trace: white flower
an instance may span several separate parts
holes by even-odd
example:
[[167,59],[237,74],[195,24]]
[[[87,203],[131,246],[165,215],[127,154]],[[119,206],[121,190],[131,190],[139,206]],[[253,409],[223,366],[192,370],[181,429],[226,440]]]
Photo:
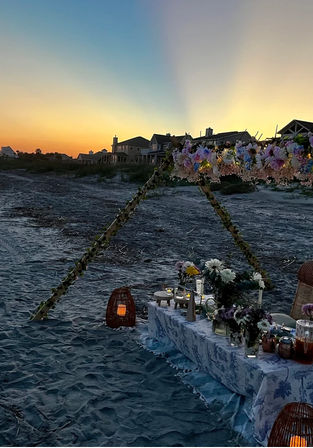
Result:
[[265,287],[264,280],[263,282],[262,277],[260,273],[256,272],[254,272],[252,276],[252,280],[258,282],[259,286],[260,289],[264,289]]
[[262,278],[261,274],[257,272],[254,272],[252,276],[252,280],[257,281],[261,280]]
[[194,263],[190,262],[191,261],[187,261],[183,263],[182,268],[184,272],[188,267],[194,266]]
[[220,270],[224,269],[224,265],[223,262],[217,259],[211,259],[205,262],[205,266],[208,270],[210,272],[216,271],[220,271]]
[[263,166],[262,162],[262,158],[261,154],[256,154],[255,159],[256,157],[256,164],[258,169],[261,169]]
[[251,316],[249,315],[248,314],[241,317],[238,316],[238,314],[240,315],[241,310],[240,308],[234,313],[234,317],[237,323],[242,326],[245,326],[251,322]]
[[257,327],[261,330],[264,331],[268,331],[270,328],[270,324],[268,320],[264,319],[262,320],[257,323]]
[[287,144],[286,147],[288,153],[292,154],[297,145],[295,144],[297,143],[293,143],[291,142]]
[[282,160],[286,160],[288,158],[288,154],[286,152],[285,148],[281,148],[277,149],[277,150],[275,154],[276,156],[277,157]]
[[291,164],[292,166],[295,170],[299,169],[300,165],[301,165],[298,159],[294,156],[293,156],[291,160]]
[[222,156],[224,163],[228,165],[233,163],[235,162],[232,151],[230,151],[226,149],[224,149],[222,153]]
[[236,275],[231,269],[224,269],[220,271],[220,273],[221,279],[223,283],[227,283],[231,282],[235,279]]

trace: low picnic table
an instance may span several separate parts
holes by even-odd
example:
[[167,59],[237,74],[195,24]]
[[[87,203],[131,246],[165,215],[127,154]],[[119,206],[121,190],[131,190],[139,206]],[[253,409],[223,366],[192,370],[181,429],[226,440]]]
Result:
[[[246,406],[247,423],[252,426],[254,440],[261,445],[266,445],[273,424],[281,409],[289,402],[305,402],[313,404],[313,366],[301,364],[295,361],[282,359],[276,353],[263,353],[261,346],[258,359],[245,358],[243,347],[235,348],[230,346],[226,337],[214,335],[211,322],[198,316],[196,321],[189,323],[179,310],[175,310],[173,306],[167,307],[158,307],[154,301],[148,304],[149,319],[148,323],[149,337],[160,341],[166,339],[172,342],[179,351],[197,365],[200,371],[208,373],[231,391],[240,395],[242,405],[247,399],[251,405]],[[241,433],[245,437],[245,429]]]

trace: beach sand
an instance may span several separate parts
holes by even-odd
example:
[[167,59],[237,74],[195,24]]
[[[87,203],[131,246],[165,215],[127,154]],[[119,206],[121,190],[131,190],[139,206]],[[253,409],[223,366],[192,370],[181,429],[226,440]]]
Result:
[[[205,198],[196,187],[161,188],[150,193],[131,219],[113,240],[109,248],[90,265],[85,275],[77,281],[51,314],[48,322],[29,322],[30,315],[41,301],[49,297],[51,288],[55,287],[102,227],[113,219],[117,212],[136,191],[137,185],[123,183],[117,180],[100,182],[94,177],[78,179],[63,176],[26,174],[22,171],[0,172],[0,365],[1,369],[0,412],[0,445],[13,446],[231,446],[246,443],[230,430],[229,422],[219,419],[219,402],[207,407],[180,379],[162,357],[158,358],[138,345],[140,325],[145,325],[146,303],[164,283],[171,285],[176,283],[175,261],[187,259],[229,258],[234,269],[248,269],[247,264]],[[313,258],[313,199],[294,193],[275,192],[262,186],[256,193],[223,197],[218,195],[276,285],[276,290],[264,293],[264,304],[270,311],[289,312],[297,284],[296,272],[305,260]],[[104,326],[106,304],[112,289],[129,284],[136,303],[140,324],[135,330],[123,329],[115,331]]]

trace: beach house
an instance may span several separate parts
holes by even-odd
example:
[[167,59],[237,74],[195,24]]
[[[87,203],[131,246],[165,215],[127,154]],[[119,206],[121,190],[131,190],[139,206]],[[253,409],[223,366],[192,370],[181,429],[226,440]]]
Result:
[[6,147],[1,147],[0,153],[0,157],[11,158],[16,158],[18,157],[15,151],[9,146],[4,146]]
[[304,121],[296,119],[294,119],[290,122],[280,130],[278,132],[283,139],[288,138],[292,138],[299,134],[304,135],[302,136],[307,136],[309,132],[313,133],[313,122]]
[[208,127],[205,132],[204,136],[197,137],[193,139],[193,142],[197,142],[206,145],[220,146],[229,143],[232,145],[239,141],[246,143],[250,142],[254,138],[246,131],[230,131],[218,133],[214,134],[212,127]]
[[136,163],[140,162],[141,155],[146,153],[150,151],[150,141],[140,136],[128,139],[118,143],[118,138],[116,135],[113,139],[112,149],[113,159],[117,163],[124,163],[124,161],[128,163]]

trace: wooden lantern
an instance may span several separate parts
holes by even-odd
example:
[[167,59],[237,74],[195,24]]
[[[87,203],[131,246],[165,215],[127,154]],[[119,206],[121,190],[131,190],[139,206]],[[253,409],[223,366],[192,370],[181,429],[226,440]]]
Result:
[[275,422],[271,431],[268,443],[269,447],[313,447],[313,407],[306,403],[293,402],[286,405],[279,414]]
[[136,313],[135,304],[130,292],[129,288],[125,287],[114,289],[108,302],[106,313],[106,322],[109,327],[113,328],[117,328],[121,326],[131,327],[135,325],[136,317]]
[[302,306],[308,303],[313,303],[313,260],[306,261],[299,269],[297,274],[298,278],[298,285],[295,298],[292,307],[290,314],[293,319],[303,319]]

